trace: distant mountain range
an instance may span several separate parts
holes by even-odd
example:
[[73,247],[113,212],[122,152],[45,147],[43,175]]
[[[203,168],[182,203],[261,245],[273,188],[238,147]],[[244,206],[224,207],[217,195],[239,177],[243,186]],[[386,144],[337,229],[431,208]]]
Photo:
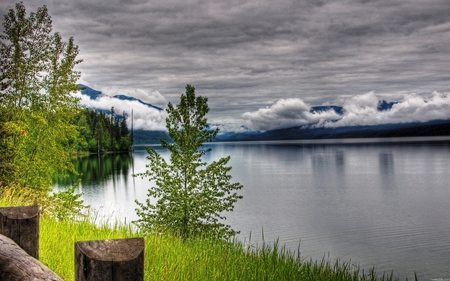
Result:
[[[87,86],[82,84],[78,84],[79,89],[80,87],[80,92],[84,95],[88,96],[92,100],[96,100],[101,97],[108,96],[104,94],[101,91],[95,90]],[[132,97],[124,95],[115,95],[113,96],[109,96],[112,98],[122,100],[132,101],[136,101],[140,103],[149,107],[154,108],[160,111],[164,110],[163,109],[159,107],[153,105],[149,103],[143,102],[142,100]]]
[[[305,126],[274,130],[263,132],[250,132],[240,133],[228,132],[223,134],[219,134],[214,141],[219,142],[246,141],[288,140],[315,139],[368,138],[401,137],[430,136],[446,136],[450,135],[450,120],[436,120],[431,122],[419,123],[391,124],[370,126],[350,126],[333,128]],[[138,130],[134,132],[135,144],[154,144],[159,143],[159,138],[170,142],[170,138],[166,132],[160,131],[154,131]]]
[[436,120],[423,123],[413,123],[391,124],[368,126],[350,126],[330,128],[324,127],[302,126],[283,129],[272,130],[259,133],[254,132],[236,133],[228,133],[217,137],[216,141],[246,141],[269,140],[285,140],[308,139],[320,139],[343,138],[371,138],[394,137],[432,136],[445,136],[450,135],[450,120]]
[[[250,131],[238,133],[232,132],[228,132],[220,134],[216,137],[215,141],[250,141],[273,140],[317,139],[346,138],[371,138],[394,137],[431,136],[445,136],[450,135],[450,120],[435,120],[422,123],[415,122],[411,123],[377,125],[369,126],[350,126],[329,128],[327,127],[316,127],[313,125],[309,125],[259,132]],[[166,131],[134,130],[134,136],[135,144],[152,144],[159,143],[159,139],[171,141]],[[331,105],[329,106],[312,106],[310,112],[317,113],[331,110],[335,111],[338,115],[344,115],[344,107]],[[79,84],[80,90],[83,95],[87,95],[90,99],[95,100],[105,95],[104,94],[85,85]],[[124,95],[117,95],[110,97],[121,100],[136,101],[147,106],[162,111],[163,109],[135,98]],[[398,102],[388,102],[381,100],[377,106],[378,111],[384,111],[389,110]]]

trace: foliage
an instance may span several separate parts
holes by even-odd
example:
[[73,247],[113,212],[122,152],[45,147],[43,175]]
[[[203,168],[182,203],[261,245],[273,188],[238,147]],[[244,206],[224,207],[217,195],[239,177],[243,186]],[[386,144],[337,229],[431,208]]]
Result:
[[75,185],[68,189],[67,190],[50,195],[46,192],[42,191],[37,191],[28,187],[21,187],[14,184],[0,189],[0,205],[9,206],[24,206],[35,205],[39,206],[42,214],[49,215],[60,220],[65,219],[69,219],[83,215],[87,208],[83,204],[84,202],[80,198],[82,194],[75,194]]
[[70,218],[74,218],[82,214],[86,207],[83,205],[84,201],[80,199],[82,193],[75,194],[75,189],[77,185],[73,185],[72,187],[64,191],[52,194],[50,197],[50,201],[51,203],[46,211],[53,216],[58,219]]
[[70,94],[79,89],[75,83],[81,74],[73,68],[82,61],[76,59],[79,50],[72,37],[68,42],[63,42],[59,33],[52,33],[52,22],[45,5],[27,16],[24,4],[20,2],[5,15],[4,32],[0,37],[1,41],[0,50],[0,128],[2,132],[0,139],[1,152],[6,154],[0,160],[0,165],[8,169],[2,171],[0,181],[4,186],[14,184],[24,187],[29,187],[45,194],[50,190],[52,176],[56,173],[62,174],[71,169],[70,154],[76,147],[78,140],[78,134],[77,127],[74,123],[74,118],[80,108],[77,99]]
[[125,111],[122,116],[115,114],[113,107],[111,109],[109,118],[104,112],[98,112],[94,110],[84,109],[76,118],[76,122],[79,129],[81,142],[78,150],[83,151],[87,151],[95,153],[125,151],[130,151],[132,144],[130,132],[126,123],[126,116]]
[[[234,210],[234,202],[243,197],[233,191],[243,188],[240,183],[230,183],[231,176],[227,173],[232,169],[226,166],[231,157],[222,158],[207,165],[201,158],[211,149],[201,149],[203,143],[212,141],[217,134],[219,130],[209,130],[206,116],[209,110],[206,97],[201,96],[195,97],[195,87],[186,85],[186,94],[181,95],[180,103],[175,107],[170,103],[168,104],[166,126],[173,143],[161,140],[162,146],[171,152],[170,164],[153,149],[147,148],[150,162],[147,166],[147,171],[137,175],[143,177],[147,177],[156,184],[148,190],[147,199],[145,204],[136,201],[140,209],[135,210],[140,218],[136,223],[144,230],[153,230],[161,232],[168,232],[184,239],[201,235],[207,235],[219,238],[229,238],[237,233],[229,226],[220,222],[226,219],[222,212]],[[152,198],[157,199],[156,204],[151,203]]]

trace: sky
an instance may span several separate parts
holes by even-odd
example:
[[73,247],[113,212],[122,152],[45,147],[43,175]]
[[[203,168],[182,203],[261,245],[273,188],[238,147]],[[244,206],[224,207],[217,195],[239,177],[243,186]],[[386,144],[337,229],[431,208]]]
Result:
[[[121,94],[133,96],[162,107],[168,102],[177,103],[187,83],[196,87],[196,95],[208,96],[210,109],[208,120],[225,131],[254,130],[267,130],[313,123],[329,126],[394,123],[403,122],[422,122],[438,118],[450,119],[450,0],[277,0],[229,0],[225,1],[187,0],[111,0],[107,1],[79,0],[24,0],[28,12],[36,11],[37,7],[46,5],[52,18],[54,30],[60,32],[66,41],[72,35],[80,49],[79,58],[84,60],[77,68],[82,74],[80,82],[110,96]],[[136,110],[138,123],[144,128],[164,128],[165,112]],[[309,112],[310,107],[319,105],[341,105],[346,111],[342,117],[330,111],[314,115]],[[378,100],[399,101],[389,112],[376,112]],[[1,0],[0,11],[3,16],[17,1]],[[99,103],[106,107],[115,101],[106,97]],[[118,103],[119,111],[135,104]]]

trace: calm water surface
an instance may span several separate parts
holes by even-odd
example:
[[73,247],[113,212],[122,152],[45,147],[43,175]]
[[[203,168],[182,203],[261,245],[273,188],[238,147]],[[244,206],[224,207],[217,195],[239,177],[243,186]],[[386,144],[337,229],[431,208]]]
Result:
[[[304,258],[320,259],[324,256],[349,260],[365,269],[376,265],[378,271],[394,271],[395,276],[412,279],[415,270],[420,280],[429,280],[435,278],[450,279],[450,138],[410,138],[406,139],[368,139],[308,141],[217,143],[207,145],[213,149],[204,160],[209,162],[231,154],[232,180],[244,184],[241,193],[245,198],[237,203],[234,212],[227,214],[227,223],[241,232],[240,239],[248,241],[251,233],[251,243],[260,243],[264,232],[264,239],[269,242],[277,239],[294,251],[299,247]],[[83,199],[106,216],[128,221],[136,219],[134,199],[144,202],[149,184],[148,179],[134,178],[131,174],[145,171],[147,153],[139,146],[132,155],[114,155],[94,156],[77,160],[75,164],[80,172],[84,173],[78,191],[84,193]],[[71,178],[54,184],[56,190],[66,188],[75,178]],[[168,158],[169,154],[157,145],[153,147]]]

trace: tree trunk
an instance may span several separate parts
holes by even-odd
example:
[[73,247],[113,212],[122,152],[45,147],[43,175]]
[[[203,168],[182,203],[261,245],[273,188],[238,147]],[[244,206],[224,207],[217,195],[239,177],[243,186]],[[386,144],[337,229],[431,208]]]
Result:
[[5,236],[0,234],[0,281],[64,281],[60,278],[43,264],[29,255],[12,240]]

